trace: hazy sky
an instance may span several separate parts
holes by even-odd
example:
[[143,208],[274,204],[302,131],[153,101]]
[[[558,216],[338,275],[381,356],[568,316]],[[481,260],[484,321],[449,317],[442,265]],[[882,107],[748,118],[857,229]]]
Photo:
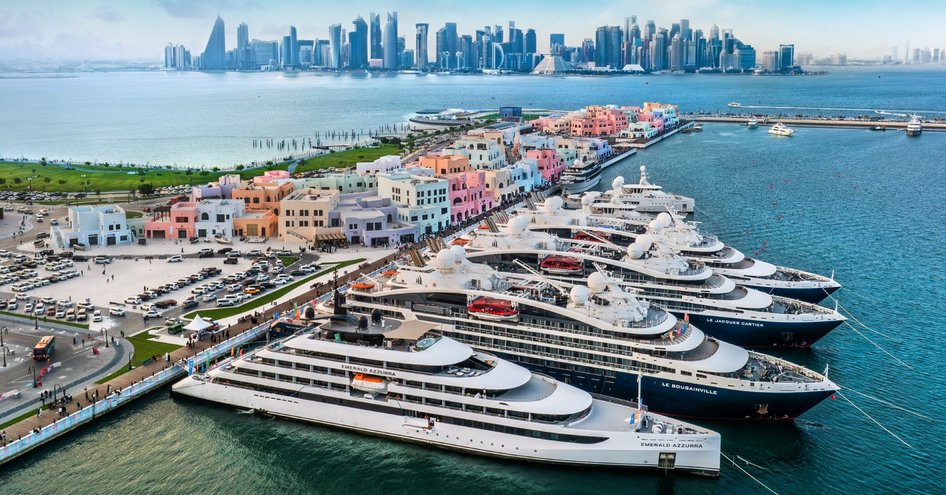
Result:
[[540,52],[548,48],[549,33],[564,32],[567,45],[574,46],[585,38],[593,38],[596,26],[623,24],[624,16],[636,14],[640,25],[650,18],[663,28],[682,18],[690,18],[692,28],[708,32],[711,25],[733,29],[737,37],[761,51],[775,49],[779,43],[795,43],[797,52],[813,52],[817,57],[842,52],[852,57],[877,57],[890,54],[893,46],[898,46],[901,57],[907,40],[911,47],[946,47],[946,2],[929,0],[793,0],[787,1],[715,0],[632,1],[628,0],[478,0],[474,1],[338,0],[128,0],[124,1],[48,0],[19,1],[0,0],[0,59],[35,58],[61,60],[103,58],[159,61],[168,42],[185,44],[196,56],[203,51],[216,14],[226,21],[227,49],[235,46],[237,24],[247,22],[251,38],[275,40],[287,33],[289,24],[297,27],[300,39],[326,38],[328,25],[341,22],[347,30],[358,14],[367,20],[369,12],[381,12],[397,10],[399,18],[399,35],[407,37],[411,47],[415,21],[431,23],[429,46],[433,48],[435,31],[446,22],[457,22],[459,31],[465,35],[484,25],[507,24],[513,19],[519,29],[535,28]]

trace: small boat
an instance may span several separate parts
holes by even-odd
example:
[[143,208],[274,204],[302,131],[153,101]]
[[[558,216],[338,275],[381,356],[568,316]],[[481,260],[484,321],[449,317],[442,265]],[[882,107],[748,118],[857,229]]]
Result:
[[698,123],[693,126],[692,127],[692,132],[701,132],[703,131],[703,127],[701,123]]
[[494,321],[513,321],[518,319],[519,311],[515,309],[510,301],[486,297],[479,297],[472,302],[467,306],[467,310],[470,315],[479,319]]
[[460,245],[460,246],[468,244],[470,242],[466,239],[461,238],[457,238],[451,242],[451,244],[456,245]]
[[353,290],[358,290],[365,291],[369,290],[373,288],[375,284],[370,282],[360,282],[356,283],[351,286]]
[[875,125],[870,128],[870,130],[875,131],[886,131],[886,126],[880,125]]
[[214,240],[218,243],[221,244],[225,244],[227,245],[232,244],[232,240],[223,236],[217,235],[219,236],[215,236]]
[[756,118],[752,117],[747,121],[747,124],[746,124],[749,129],[753,129],[758,127],[759,123],[759,122]]
[[540,264],[541,270],[551,274],[570,275],[583,273],[584,267],[583,262],[576,258],[565,256],[551,255],[542,260]]
[[743,106],[738,102],[729,102],[727,107],[736,108]]
[[917,115],[913,115],[906,127],[906,132],[907,136],[915,137],[921,135],[922,131],[922,125]]
[[387,382],[382,378],[361,373],[357,373],[353,378],[351,383],[351,387],[356,390],[371,393],[387,393]]
[[780,122],[778,122],[769,129],[768,133],[779,136],[791,137],[795,132],[794,130],[786,126]]

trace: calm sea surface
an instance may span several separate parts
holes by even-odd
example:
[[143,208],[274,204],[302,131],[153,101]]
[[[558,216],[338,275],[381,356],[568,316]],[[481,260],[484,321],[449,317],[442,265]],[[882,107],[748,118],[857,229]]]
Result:
[[[841,398],[824,402],[791,424],[705,423],[723,434],[723,452],[752,461],[747,470],[778,493],[943,493],[946,459],[943,448],[946,389],[942,359],[946,336],[941,324],[946,294],[944,217],[946,134],[928,132],[916,139],[892,132],[800,128],[793,139],[771,137],[762,129],[706,124],[704,132],[677,136],[606,170],[603,187],[620,173],[635,181],[639,165],[647,164],[654,180],[668,189],[696,197],[702,226],[740,249],[773,262],[835,275],[845,287],[836,295],[842,307],[870,329],[854,323],[859,332],[913,368],[901,366],[852,329],[841,326],[809,351],[778,354],[820,371],[830,364],[830,377],[846,388],[844,395],[912,446],[901,444]],[[803,78],[656,77],[591,79],[440,77],[353,78],[275,75],[129,74],[83,75],[76,79],[0,80],[0,96],[14,107],[0,136],[0,154],[90,157],[179,161],[198,152],[203,160],[235,161],[252,151],[228,149],[256,135],[291,136],[291,131],[363,126],[400,120],[412,110],[430,107],[488,107],[503,104],[567,108],[598,102],[629,103],[655,99],[680,103],[683,109],[723,109],[727,101],[778,106],[823,106],[855,108],[946,109],[943,71],[861,71]],[[397,443],[319,427],[242,415],[222,407],[171,398],[163,391],[28,458],[0,469],[1,493],[375,493],[379,494],[468,493],[762,493],[765,489],[728,464],[718,480],[606,470],[571,470],[488,460]],[[257,93],[266,103],[242,100]]]

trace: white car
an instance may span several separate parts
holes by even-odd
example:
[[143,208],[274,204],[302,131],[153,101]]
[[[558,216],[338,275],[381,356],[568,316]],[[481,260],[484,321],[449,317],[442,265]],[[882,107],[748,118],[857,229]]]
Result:
[[17,293],[15,297],[16,297],[17,300],[28,300],[29,298],[29,296],[24,292],[19,292],[21,293]]
[[180,255],[174,255],[170,257],[166,260],[170,263],[181,262],[183,261],[183,257]]
[[10,309],[17,309],[18,305],[18,300],[14,298],[12,298],[8,301],[7,308]]
[[145,303],[147,304],[141,304],[140,307],[141,310],[147,312],[151,311],[154,309],[154,305],[149,303]]
[[92,322],[99,322],[103,321],[103,317],[100,311],[99,310],[95,310],[92,315]]
[[150,318],[157,318],[160,316],[159,315],[156,311],[152,309],[152,310],[146,312],[143,316],[145,320],[149,319]]
[[124,300],[125,304],[136,305],[141,303],[141,299],[138,297],[129,297]]
[[206,293],[201,299],[202,301],[207,302],[214,301],[217,297],[215,293]]
[[24,308],[24,312],[28,314],[32,313],[33,311],[34,305],[31,303],[27,303]]
[[236,300],[228,297],[220,298],[217,302],[217,306],[220,307],[234,306],[237,302]]
[[109,309],[109,314],[113,316],[125,316],[125,310],[122,308],[118,307],[114,307]]
[[316,269],[308,265],[304,265],[300,267],[299,266],[298,270],[306,274],[311,274],[316,272]]
[[243,288],[243,285],[238,283],[234,283],[227,286],[227,290],[232,293],[235,292],[241,292]]
[[99,256],[101,257],[95,257],[92,261],[96,264],[108,264],[112,262],[112,259],[108,257],[103,257]]
[[42,298],[41,302],[42,301],[45,304],[55,304],[56,302],[56,300],[52,297],[47,296],[47,297]]

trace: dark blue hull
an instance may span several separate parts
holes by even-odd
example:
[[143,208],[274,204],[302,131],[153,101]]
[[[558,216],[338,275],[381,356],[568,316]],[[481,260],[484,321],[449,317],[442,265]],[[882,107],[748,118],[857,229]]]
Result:
[[[759,321],[712,316],[695,313],[689,313],[689,321],[707,334],[729,343],[742,347],[809,347],[839,325],[842,321],[785,322]],[[679,318],[683,318],[683,312],[670,311]]]
[[786,287],[776,288],[753,285],[751,281],[747,281],[739,280],[741,285],[758,290],[762,292],[777,296],[781,296],[807,302],[816,304],[822,301],[828,296],[837,290],[840,287],[820,288],[784,288]]
[[[694,385],[645,375],[641,388],[645,405],[653,412],[680,417],[714,420],[789,420],[798,417],[831,395],[832,391],[766,392],[740,391],[727,388]],[[552,376],[557,379],[587,391],[626,400],[637,400],[637,373],[621,372],[612,377],[606,377],[603,372],[593,373],[571,370],[518,361],[516,356],[499,353],[500,357],[516,362],[532,370]]]

